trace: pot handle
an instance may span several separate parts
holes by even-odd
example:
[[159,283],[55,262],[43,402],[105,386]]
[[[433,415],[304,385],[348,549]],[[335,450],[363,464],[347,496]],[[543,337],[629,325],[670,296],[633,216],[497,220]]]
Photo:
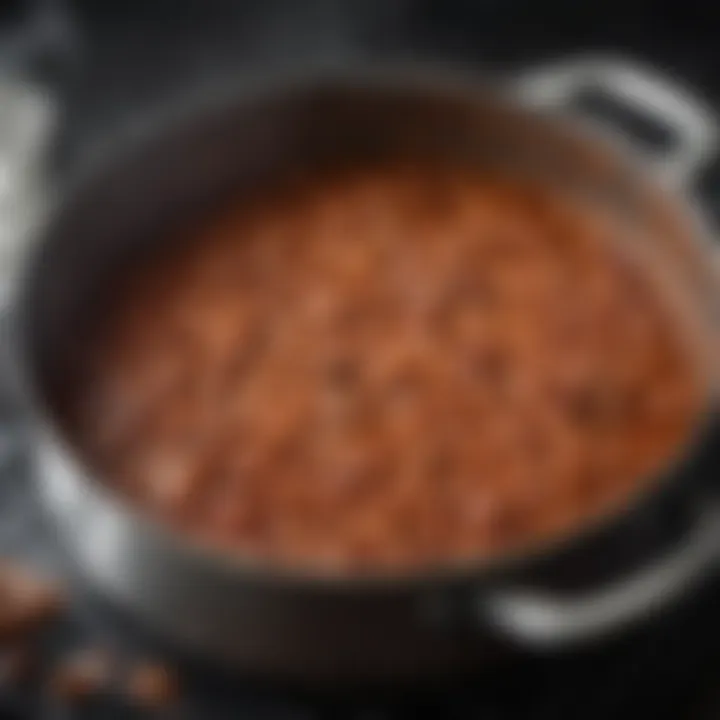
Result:
[[480,616],[506,637],[525,646],[541,649],[563,648],[606,636],[619,629],[643,618],[683,593],[704,577],[708,569],[717,559],[720,546],[720,505],[714,504],[703,510],[694,527],[681,546],[633,573],[598,589],[588,591],[580,595],[567,594],[560,596],[547,591],[520,588],[491,591],[483,595],[479,605]]
[[649,158],[668,181],[680,185],[686,185],[714,154],[718,143],[717,124],[712,110],[699,98],[677,83],[648,68],[626,60],[600,57],[560,61],[522,75],[517,81],[516,88],[522,102],[542,107],[566,110],[584,94],[597,92],[655,124],[670,131],[672,138],[666,151],[649,153]]

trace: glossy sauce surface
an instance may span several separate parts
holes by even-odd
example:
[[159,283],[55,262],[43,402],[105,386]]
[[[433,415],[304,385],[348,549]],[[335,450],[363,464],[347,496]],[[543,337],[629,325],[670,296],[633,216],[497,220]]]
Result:
[[113,486],[158,518],[206,543],[279,565],[343,572],[417,568],[500,554],[571,531],[628,499],[642,481],[661,469],[688,438],[699,408],[699,388],[674,317],[657,284],[613,242],[616,229],[597,215],[539,186],[468,171],[407,166],[380,168],[306,180],[229,208],[141,267],[123,274],[109,295],[106,315],[90,346],[84,380],[73,411],[79,444]]

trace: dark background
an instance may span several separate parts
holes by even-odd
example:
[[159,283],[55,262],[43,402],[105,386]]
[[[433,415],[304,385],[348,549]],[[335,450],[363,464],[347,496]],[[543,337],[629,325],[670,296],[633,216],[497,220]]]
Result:
[[35,54],[51,55],[49,77],[61,78],[69,118],[62,141],[75,147],[89,142],[140,109],[182,92],[187,86],[218,75],[250,72],[257,68],[321,60],[334,63],[391,57],[453,60],[503,71],[576,51],[613,51],[644,58],[682,77],[709,94],[720,94],[718,24],[710,2],[699,0],[655,1],[639,0],[101,0],[1,0],[0,29],[24,26],[33,29]]
[[[691,84],[712,101],[720,103],[720,25],[709,2],[689,0],[664,4],[634,0],[305,0],[38,0],[34,2],[0,1],[0,59],[19,72],[30,73],[61,99],[64,110],[56,144],[60,176],[96,143],[104,140],[131,118],[209,78],[319,60],[336,63],[397,58],[454,60],[495,72],[507,73],[576,51],[607,51],[647,60]],[[278,719],[417,717],[420,713],[446,718],[520,719],[623,718],[645,713],[657,719],[720,718],[720,583],[711,579],[700,593],[619,644],[553,660],[535,659],[456,687],[430,692],[364,693],[321,700],[209,678],[200,668],[189,668],[184,679],[188,700],[184,717],[209,720],[240,717]],[[56,552],[28,494],[22,427],[9,400],[0,397],[0,496],[0,544],[4,550],[56,565]],[[129,635],[140,648],[147,641],[91,602],[82,601],[71,620],[48,641],[50,657],[61,646],[76,644],[89,635]],[[56,717],[31,688],[25,693],[1,698],[0,717]],[[720,185],[712,169],[699,190],[700,199],[711,214],[720,211]],[[107,704],[86,712],[87,717],[131,717],[127,710]]]

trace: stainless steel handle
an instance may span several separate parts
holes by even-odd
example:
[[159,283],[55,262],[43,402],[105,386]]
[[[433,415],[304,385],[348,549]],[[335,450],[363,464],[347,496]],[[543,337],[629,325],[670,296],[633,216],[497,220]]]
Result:
[[659,171],[671,182],[682,185],[686,184],[715,153],[718,143],[717,123],[712,110],[700,99],[681,85],[648,68],[634,62],[612,58],[585,58],[561,61],[527,73],[519,78],[517,88],[522,101],[545,107],[567,109],[580,94],[589,91],[599,91],[650,120],[668,128],[675,135],[673,144],[660,156],[650,156],[650,160],[656,163]]
[[694,529],[683,545],[660,559],[609,585],[578,596],[559,597],[550,593],[531,589],[515,589],[499,590],[483,597],[479,607],[483,619],[488,620],[506,636],[524,645],[549,649],[568,646],[605,636],[644,617],[679,596],[702,578],[717,558],[720,545],[720,506],[713,505],[705,509]]

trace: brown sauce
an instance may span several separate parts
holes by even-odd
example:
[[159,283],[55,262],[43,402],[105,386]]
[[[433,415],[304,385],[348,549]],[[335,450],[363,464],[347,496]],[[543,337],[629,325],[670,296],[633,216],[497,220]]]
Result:
[[613,243],[610,223],[545,189],[468,171],[394,167],[321,177],[230,208],[183,243],[121,278],[92,346],[82,391],[73,411],[80,445],[113,486],[156,517],[209,544],[280,565],[338,571],[406,569],[498,555],[572,531],[623,502],[677,453],[695,424],[699,406],[699,386],[673,316],[656,284]]

